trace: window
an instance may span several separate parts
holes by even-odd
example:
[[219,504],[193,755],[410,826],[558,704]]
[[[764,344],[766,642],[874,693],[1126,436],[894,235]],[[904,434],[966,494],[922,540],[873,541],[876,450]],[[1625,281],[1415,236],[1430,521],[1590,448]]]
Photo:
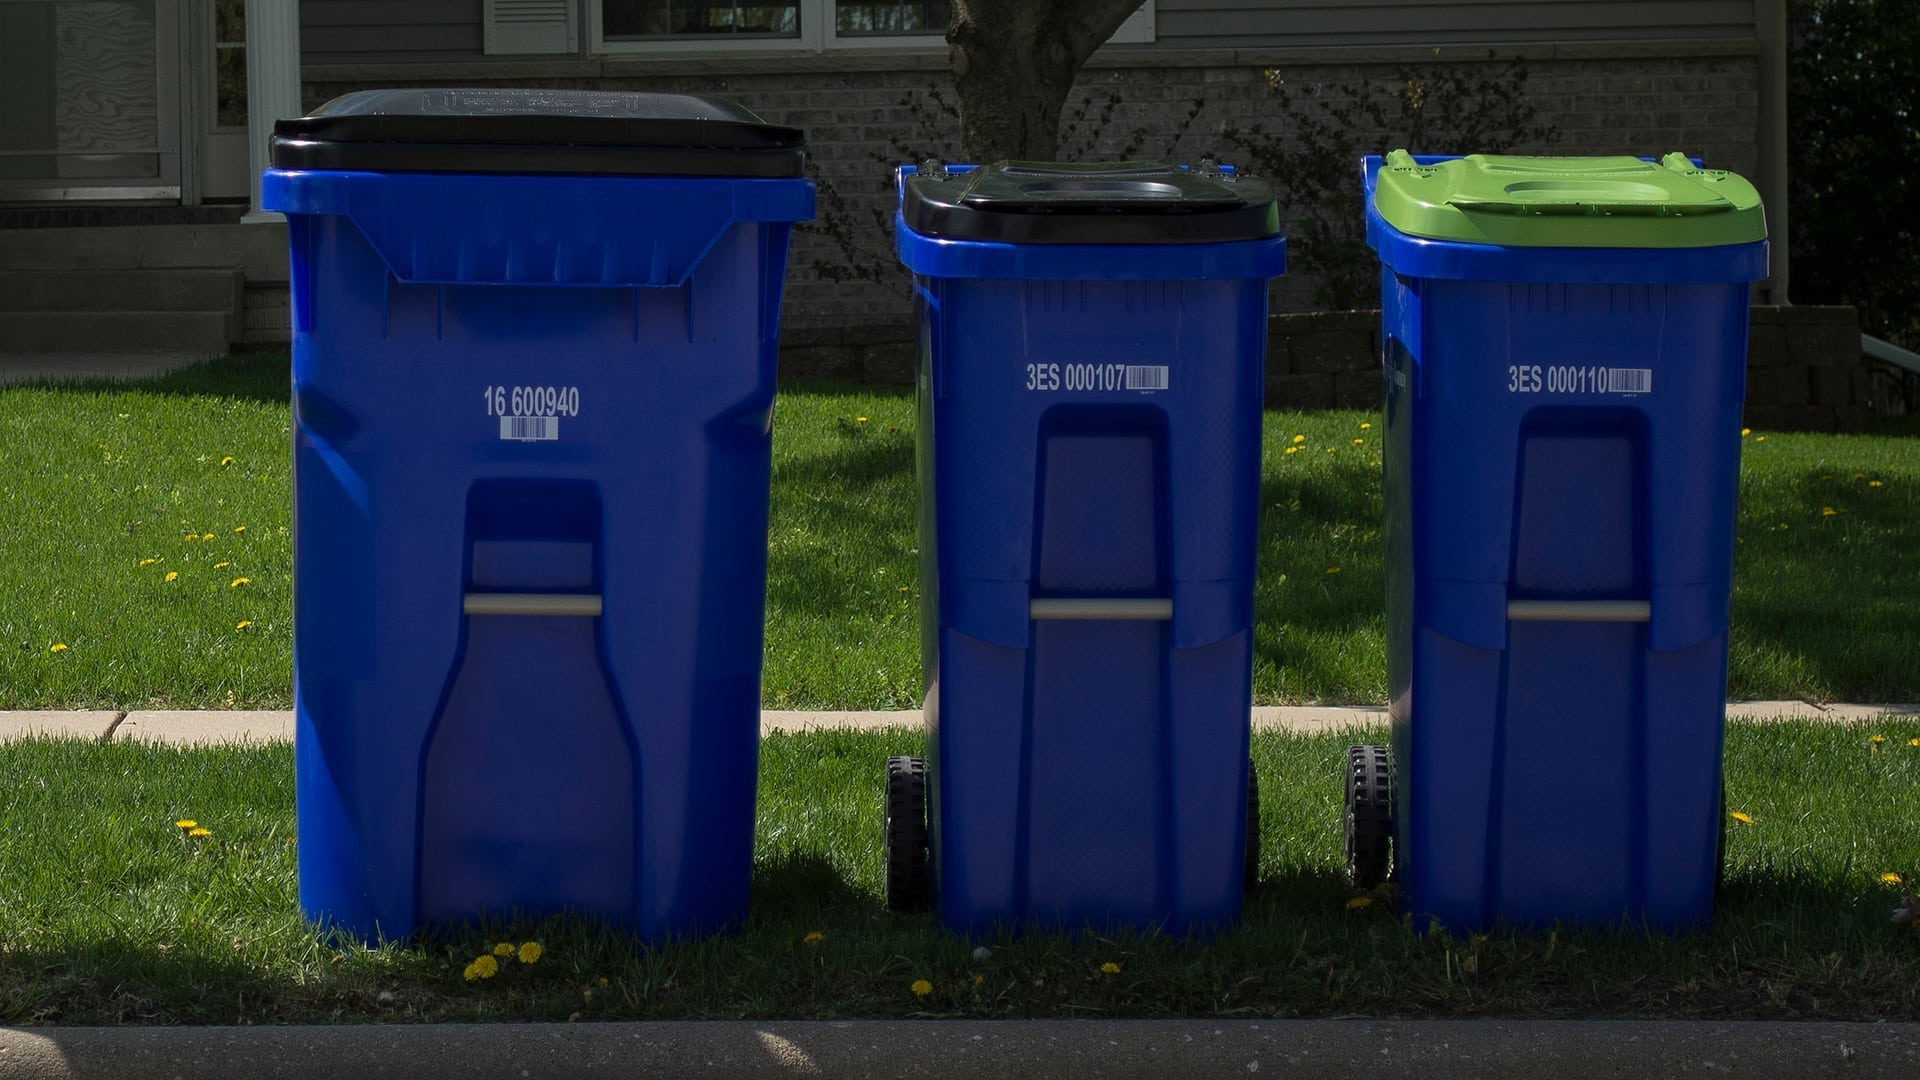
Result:
[[[784,2],[739,3],[728,0],[587,0],[594,53],[731,51],[768,49],[821,51],[838,48],[940,47],[952,17],[953,0],[788,0]],[[1139,11],[1114,35],[1113,42],[1153,42],[1154,0],[1144,0]]]
[[719,0],[602,0],[601,30],[604,40],[683,40],[691,38],[799,38],[802,22],[801,3],[797,0],[787,3],[738,4]]
[[944,34],[951,21],[952,7],[950,0],[929,0],[917,3],[861,3],[842,0],[834,5],[836,37],[926,34]]

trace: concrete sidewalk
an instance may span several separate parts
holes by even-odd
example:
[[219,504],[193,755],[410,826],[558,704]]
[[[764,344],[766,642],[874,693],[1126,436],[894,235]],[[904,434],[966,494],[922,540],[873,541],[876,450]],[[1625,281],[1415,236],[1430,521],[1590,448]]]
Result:
[[187,353],[112,352],[73,353],[21,353],[0,351],[0,386],[45,380],[67,381],[89,379],[141,380],[162,376],[208,358],[203,354]]
[[[0,744],[38,734],[95,740],[130,739],[177,745],[288,741],[294,736],[292,711],[97,711],[0,711]],[[1810,720],[1843,723],[1868,722],[1888,717],[1920,718],[1920,704],[1813,704],[1797,701],[1729,702],[1726,712],[1730,721]],[[1387,710],[1378,706],[1253,707],[1252,720],[1255,730],[1314,732],[1354,729],[1386,724]],[[762,714],[761,735],[839,728],[871,729],[920,726],[923,722],[919,710],[896,711],[767,711]]]
[[997,1080],[1017,1078],[1362,1077],[1450,1080],[1508,1075],[1562,1079],[1686,1077],[1908,1079],[1920,1075],[1920,1024],[1852,1023],[1483,1020],[1405,1021],[1339,1020],[658,1022],[557,1025],[396,1025],[186,1028],[0,1028],[0,1077],[28,1080],[146,1076],[191,1080],[274,1077],[278,1080],[631,1077],[883,1077]]

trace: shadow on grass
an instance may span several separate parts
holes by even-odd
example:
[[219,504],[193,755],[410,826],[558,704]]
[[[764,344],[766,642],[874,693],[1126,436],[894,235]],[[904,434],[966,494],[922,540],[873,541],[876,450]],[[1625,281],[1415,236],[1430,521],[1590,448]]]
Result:
[[211,950],[176,951],[163,943],[147,949],[110,941],[64,951],[19,950],[0,954],[0,1024],[15,1026],[56,1024],[127,1025],[194,1023],[287,1022],[315,1019],[307,1003],[288,1000],[288,982],[237,955],[230,960],[214,956]]
[[90,379],[47,381],[19,384],[39,389],[93,393],[136,393],[163,396],[206,396],[284,405],[290,401],[290,358],[287,352],[253,352],[210,358],[153,378],[137,380]]
[[[1320,1015],[1836,1019],[1911,1018],[1920,992],[1911,977],[1911,930],[1892,925],[1880,900],[1815,879],[1766,871],[1736,876],[1710,929],[1672,936],[1630,926],[1423,935],[1387,905],[1349,911],[1345,884],[1333,873],[1286,867],[1260,881],[1241,926],[1215,934],[1178,938],[1124,929],[988,936],[984,958],[927,914],[892,916],[817,859],[802,856],[759,870],[748,924],[728,934],[651,944],[579,919],[554,919],[423,938],[406,948],[365,951],[322,939],[275,957],[222,956],[224,940],[136,949],[113,943],[63,950],[0,952],[0,1021],[8,1024],[347,1023],[368,1021],[903,1017],[928,1011],[987,1017],[1316,1016]],[[466,980],[461,970],[495,941],[540,940],[545,953],[531,965],[506,956],[493,976]],[[922,977],[937,987],[929,1003],[908,988]]]

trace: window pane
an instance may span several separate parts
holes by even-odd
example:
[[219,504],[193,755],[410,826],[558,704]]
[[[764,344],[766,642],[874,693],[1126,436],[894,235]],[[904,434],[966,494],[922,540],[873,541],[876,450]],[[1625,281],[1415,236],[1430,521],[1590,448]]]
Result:
[[840,36],[886,35],[893,34],[944,34],[951,23],[952,7],[950,0],[924,0],[901,3],[862,3],[842,1],[836,5],[836,29]]
[[728,36],[797,37],[799,32],[799,2],[748,4],[731,3],[720,0],[603,0],[603,36],[609,39],[723,35]]
[[217,45],[216,50],[217,65],[216,82],[216,127],[245,127],[247,123],[247,101],[248,85],[245,46],[240,46]]

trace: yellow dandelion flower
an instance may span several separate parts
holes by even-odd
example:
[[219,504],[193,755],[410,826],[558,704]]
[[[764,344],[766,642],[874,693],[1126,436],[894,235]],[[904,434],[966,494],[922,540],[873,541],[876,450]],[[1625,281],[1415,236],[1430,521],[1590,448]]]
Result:
[[1337,566],[1327,568],[1326,574],[1337,574],[1341,572],[1341,568]]
[[1100,970],[1104,973],[1110,975],[1118,975],[1121,971],[1121,967],[1116,963],[1110,961],[1102,964]]
[[1303,434],[1296,434],[1292,439],[1292,443],[1296,445],[1303,444],[1306,440],[1306,436]]
[[1364,445],[1364,438],[1356,438],[1352,441],[1354,445]]
[[139,561],[139,566],[144,567],[156,564],[162,560],[158,558],[147,558]]
[[1358,896],[1350,898],[1346,901],[1345,906],[1347,910],[1359,910],[1367,908],[1371,906],[1373,902],[1371,897],[1363,896]]
[[981,986],[984,982],[984,975],[976,974],[973,978],[973,983],[976,987]]
[[1883,487],[1883,482],[1878,479],[1869,481],[1868,486],[1874,488]]
[[184,830],[194,828],[198,824],[196,820],[187,818],[183,818],[175,821],[176,827]]
[[605,988],[609,986],[609,980],[605,977],[600,977],[597,981],[600,988]]
[[246,577],[236,577],[230,584],[230,588],[237,588],[250,584],[250,579]]
[[1370,422],[1363,422],[1359,425],[1361,430],[1368,430],[1372,427]]
[[515,948],[513,944],[508,942],[501,942],[492,947],[492,955],[499,957],[508,957],[513,956],[515,952]]
[[1299,448],[1294,446],[1285,447],[1284,454],[1290,455],[1298,452]]
[[209,532],[200,536],[201,541],[212,541],[215,537],[214,533]]
[[233,532],[237,534],[246,532],[247,527],[243,525],[234,528]]
[[1747,437],[1751,432],[1751,428],[1743,427],[1740,432],[1741,437]]
[[930,995],[933,989],[932,985],[928,980],[922,979],[918,979],[913,982],[910,987],[911,992],[917,996],[924,997]]
[[1829,517],[1836,516],[1837,512],[1834,508],[1829,506],[1830,507],[1823,507],[1821,512],[1823,517]]
[[1755,819],[1746,813],[1738,811],[1733,811],[1729,814],[1733,820],[1741,824],[1753,824]]
[[803,943],[809,945],[814,945],[820,943],[824,938],[824,934],[819,931],[810,931],[803,938]]
[[242,620],[236,623],[235,628],[237,630],[244,630],[250,628],[253,624],[251,620]]
[[498,965],[493,955],[482,955],[467,965],[463,972],[464,979],[470,982],[494,977],[498,971]]
[[1874,735],[1869,738],[1870,743],[1877,745],[1885,742],[1886,740],[1884,736],[1880,735]]
[[1900,885],[1904,884],[1905,880],[1902,874],[1895,872],[1887,872],[1880,875],[1880,881],[1885,884]]
[[229,466],[235,462],[235,459],[231,456],[223,456],[219,463],[221,467]]
[[868,417],[864,416],[856,416],[855,420],[857,424],[858,423],[864,423],[868,422]]
[[1920,737],[1910,738],[1908,745],[1911,747],[1920,747]]
[[226,561],[215,563],[213,567],[215,569],[222,569],[230,566],[230,562]]
[[1864,473],[1856,473],[1852,475],[1854,479],[1864,479],[1866,478]]
[[532,964],[539,960],[543,954],[543,946],[537,941],[522,942],[516,954],[518,961],[522,964]]
[[69,647],[63,643],[55,643],[49,646],[49,653],[57,653],[67,651]]
[[1768,436],[1762,435],[1754,437],[1756,442],[1761,442],[1766,441],[1767,437]]
[[204,827],[195,827],[187,830],[187,835],[192,838],[206,838],[212,835],[211,830]]
[[164,580],[167,582],[172,582],[177,580],[179,576],[179,573],[175,571],[169,571],[165,576]]

